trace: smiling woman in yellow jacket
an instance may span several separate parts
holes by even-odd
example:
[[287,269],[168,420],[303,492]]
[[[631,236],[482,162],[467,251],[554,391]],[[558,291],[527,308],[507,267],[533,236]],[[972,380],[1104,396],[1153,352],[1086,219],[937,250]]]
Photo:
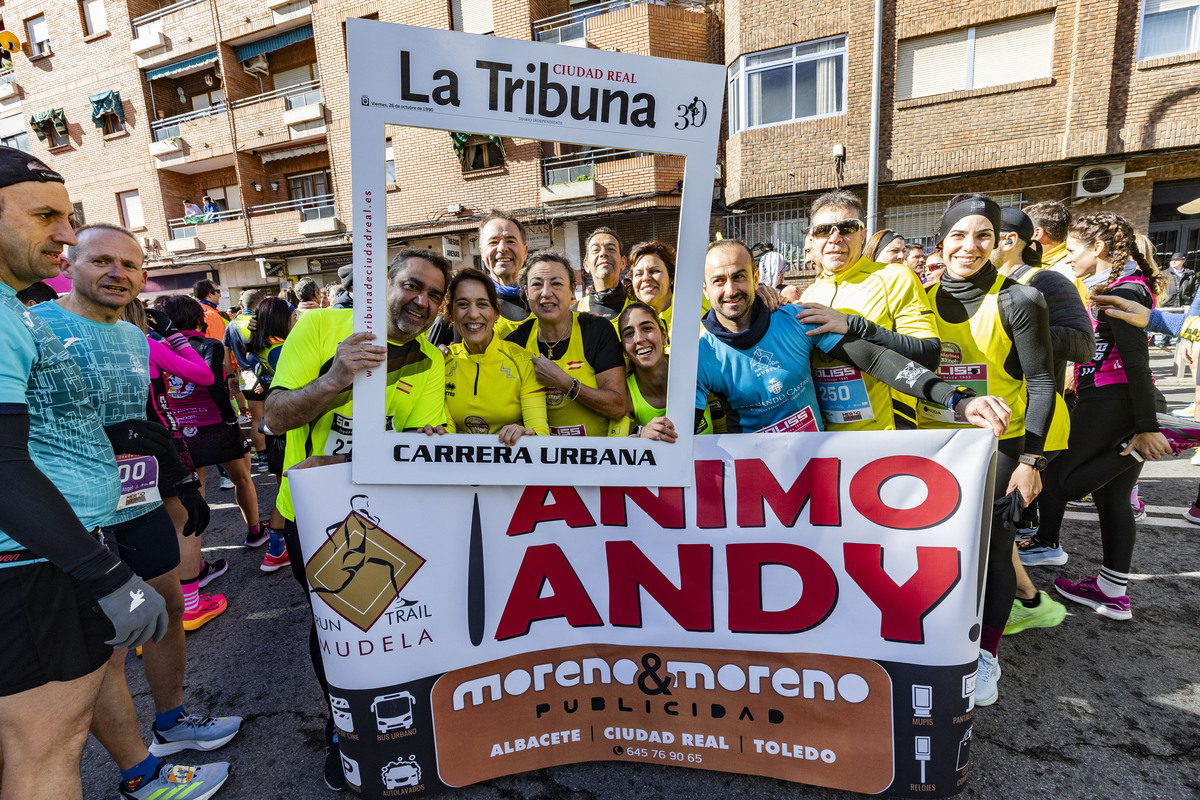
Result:
[[493,283],[483,272],[473,269],[464,269],[455,274],[450,283],[447,294],[448,313],[462,341],[451,345],[446,356],[446,414],[448,432],[498,434],[502,443],[512,445],[523,435],[549,435],[545,388],[537,381],[531,355],[528,351],[495,335],[494,327],[499,315],[498,301]]

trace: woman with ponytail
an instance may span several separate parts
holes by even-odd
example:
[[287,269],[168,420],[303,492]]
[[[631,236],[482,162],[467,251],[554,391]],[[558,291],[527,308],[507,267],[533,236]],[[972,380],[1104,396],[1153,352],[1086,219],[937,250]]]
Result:
[[[1126,620],[1132,617],[1126,589],[1137,528],[1129,497],[1146,459],[1155,460],[1173,451],[1156,423],[1156,395],[1150,370],[1148,341],[1142,330],[1096,309],[1091,310],[1097,348],[1092,362],[1075,365],[1077,404],[1073,412],[1069,448],[1049,466],[1045,478],[1039,538],[1057,544],[1066,502],[1091,492],[1099,515],[1104,563],[1098,576],[1084,576],[1077,582],[1057,578],[1054,586],[1061,595],[1112,619]],[[1098,213],[1077,218],[1068,229],[1066,262],[1093,295],[1111,295],[1153,307],[1163,279],[1137,245],[1134,232],[1126,219],[1112,213]]]

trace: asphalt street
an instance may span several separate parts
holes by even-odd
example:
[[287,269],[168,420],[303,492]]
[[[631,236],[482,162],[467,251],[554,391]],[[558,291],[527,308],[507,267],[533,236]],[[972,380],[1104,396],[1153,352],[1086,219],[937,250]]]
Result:
[[[1189,463],[1188,455],[1145,465],[1140,486],[1150,517],[1140,524],[1130,589],[1134,619],[1116,623],[1071,603],[1062,626],[1005,637],[1000,655],[1003,672],[998,703],[975,714],[969,778],[961,797],[1090,800],[1097,798],[1200,798],[1200,538],[1200,529],[1179,517],[1195,497],[1200,470]],[[218,798],[304,800],[333,797],[322,781],[324,709],[308,660],[309,606],[286,568],[270,575],[258,569],[265,547],[249,552],[240,547],[245,532],[230,492],[217,489],[215,470],[210,470],[208,492],[214,519],[203,539],[207,558],[227,557],[230,571],[205,590],[226,594],[230,610],[188,637],[187,709],[246,718],[241,734],[228,746],[212,753],[184,752],[174,758],[183,763],[232,762],[232,776]],[[446,797],[479,799],[608,798],[678,798],[682,800],[741,797],[833,800],[857,795],[760,778],[624,762],[572,765],[515,776],[449,793]],[[1097,573],[1101,556],[1095,514],[1070,510],[1062,541],[1071,558],[1067,566],[1034,568],[1034,581],[1052,591],[1052,579]],[[118,769],[93,738],[83,756],[84,797],[88,800],[117,799]],[[1155,350],[1154,361],[1159,384],[1174,408],[1191,401],[1192,381],[1176,379],[1167,354]],[[127,674],[147,741],[154,710],[138,659],[130,655]],[[255,477],[264,518],[275,495],[274,479],[264,473]]]

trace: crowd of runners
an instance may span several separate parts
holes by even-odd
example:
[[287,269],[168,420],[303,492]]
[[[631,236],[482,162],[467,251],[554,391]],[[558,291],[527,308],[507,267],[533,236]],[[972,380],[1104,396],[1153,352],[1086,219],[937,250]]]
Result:
[[[1177,305],[1189,280],[1180,253],[1161,271],[1151,245],[1120,216],[1098,212],[1075,217],[1060,202],[1005,209],[983,194],[950,198],[927,250],[886,229],[869,236],[860,199],[840,189],[812,201],[804,253],[818,275],[808,287],[787,286],[786,262],[775,250],[717,238],[704,255],[701,329],[673,329],[675,277],[700,272],[698,263],[678,272],[672,241],[626,243],[615,228],[590,231],[580,265],[555,249],[529,252],[521,220],[493,210],[478,225],[482,268],[455,268],[438,253],[404,246],[388,265],[386,338],[354,331],[352,269],[324,291],[308,280],[281,297],[247,290],[229,319],[218,310],[219,287],[200,280],[191,295],[138,299],[145,284],[142,246],[131,232],[106,222],[76,227],[63,178],[28,153],[0,147],[0,473],[9,501],[0,505],[0,601],[7,630],[0,674],[0,792],[15,798],[81,798],[79,759],[89,729],[112,757],[123,798],[211,797],[230,774],[228,763],[178,764],[175,753],[219,748],[237,736],[243,720],[185,706],[186,634],[216,619],[228,606],[223,595],[203,591],[228,568],[224,559],[205,561],[200,543],[209,518],[204,471],[217,467],[244,517],[248,550],[266,544],[262,570],[288,568],[308,596],[287,472],[350,460],[353,448],[353,381],[359,371],[387,367],[387,417],[393,430],[493,435],[509,446],[526,436],[637,436],[674,443],[683,425],[700,434],[985,427],[1000,440],[974,703],[986,707],[999,699],[1001,637],[1063,621],[1066,599],[1113,621],[1132,618],[1128,585],[1140,512],[1136,483],[1144,462],[1187,449],[1186,425],[1169,426],[1150,372],[1148,336],[1200,338],[1196,307],[1174,315],[1157,308],[1165,290]],[[1104,551],[1100,573],[1039,588],[1025,567],[1068,562],[1059,534],[1067,504],[1086,498],[1095,504]],[[671,338],[699,335],[693,420],[665,417]],[[146,743],[125,678],[128,669],[144,669],[156,711]],[[333,714],[326,723],[325,782],[334,790],[345,789]],[[259,507],[253,473],[270,472],[280,483],[274,508]],[[310,632],[311,668],[328,698],[315,627]],[[39,282],[61,273],[72,285],[61,298]],[[1200,504],[1183,515],[1200,525]]]

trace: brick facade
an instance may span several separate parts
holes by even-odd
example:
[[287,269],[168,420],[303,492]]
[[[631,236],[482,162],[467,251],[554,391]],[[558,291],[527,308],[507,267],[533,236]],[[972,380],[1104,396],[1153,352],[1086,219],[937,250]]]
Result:
[[[1027,203],[1046,199],[1073,200],[1079,213],[1102,208],[1125,215],[1143,231],[1150,222],[1150,198],[1156,181],[1200,178],[1200,54],[1137,61],[1140,4],[1126,0],[1085,0],[1067,5],[1048,0],[1016,0],[1003,4],[946,4],[937,0],[895,0],[885,8],[880,89],[880,213],[894,206],[946,199],[958,190],[1021,191]],[[722,13],[725,64],[730,65],[748,54],[832,36],[847,36],[845,114],[742,130],[725,142],[725,198],[730,207],[751,212],[778,198],[802,199],[837,186],[833,144],[846,147],[843,184],[865,198],[868,173],[873,1],[855,0],[834,7],[777,0],[726,0]],[[1054,14],[1050,77],[911,99],[897,100],[897,65],[900,41],[1053,10]],[[1123,193],[1103,199],[1073,199],[1075,167],[1109,162],[1124,163],[1126,171],[1147,175],[1126,179]]]

